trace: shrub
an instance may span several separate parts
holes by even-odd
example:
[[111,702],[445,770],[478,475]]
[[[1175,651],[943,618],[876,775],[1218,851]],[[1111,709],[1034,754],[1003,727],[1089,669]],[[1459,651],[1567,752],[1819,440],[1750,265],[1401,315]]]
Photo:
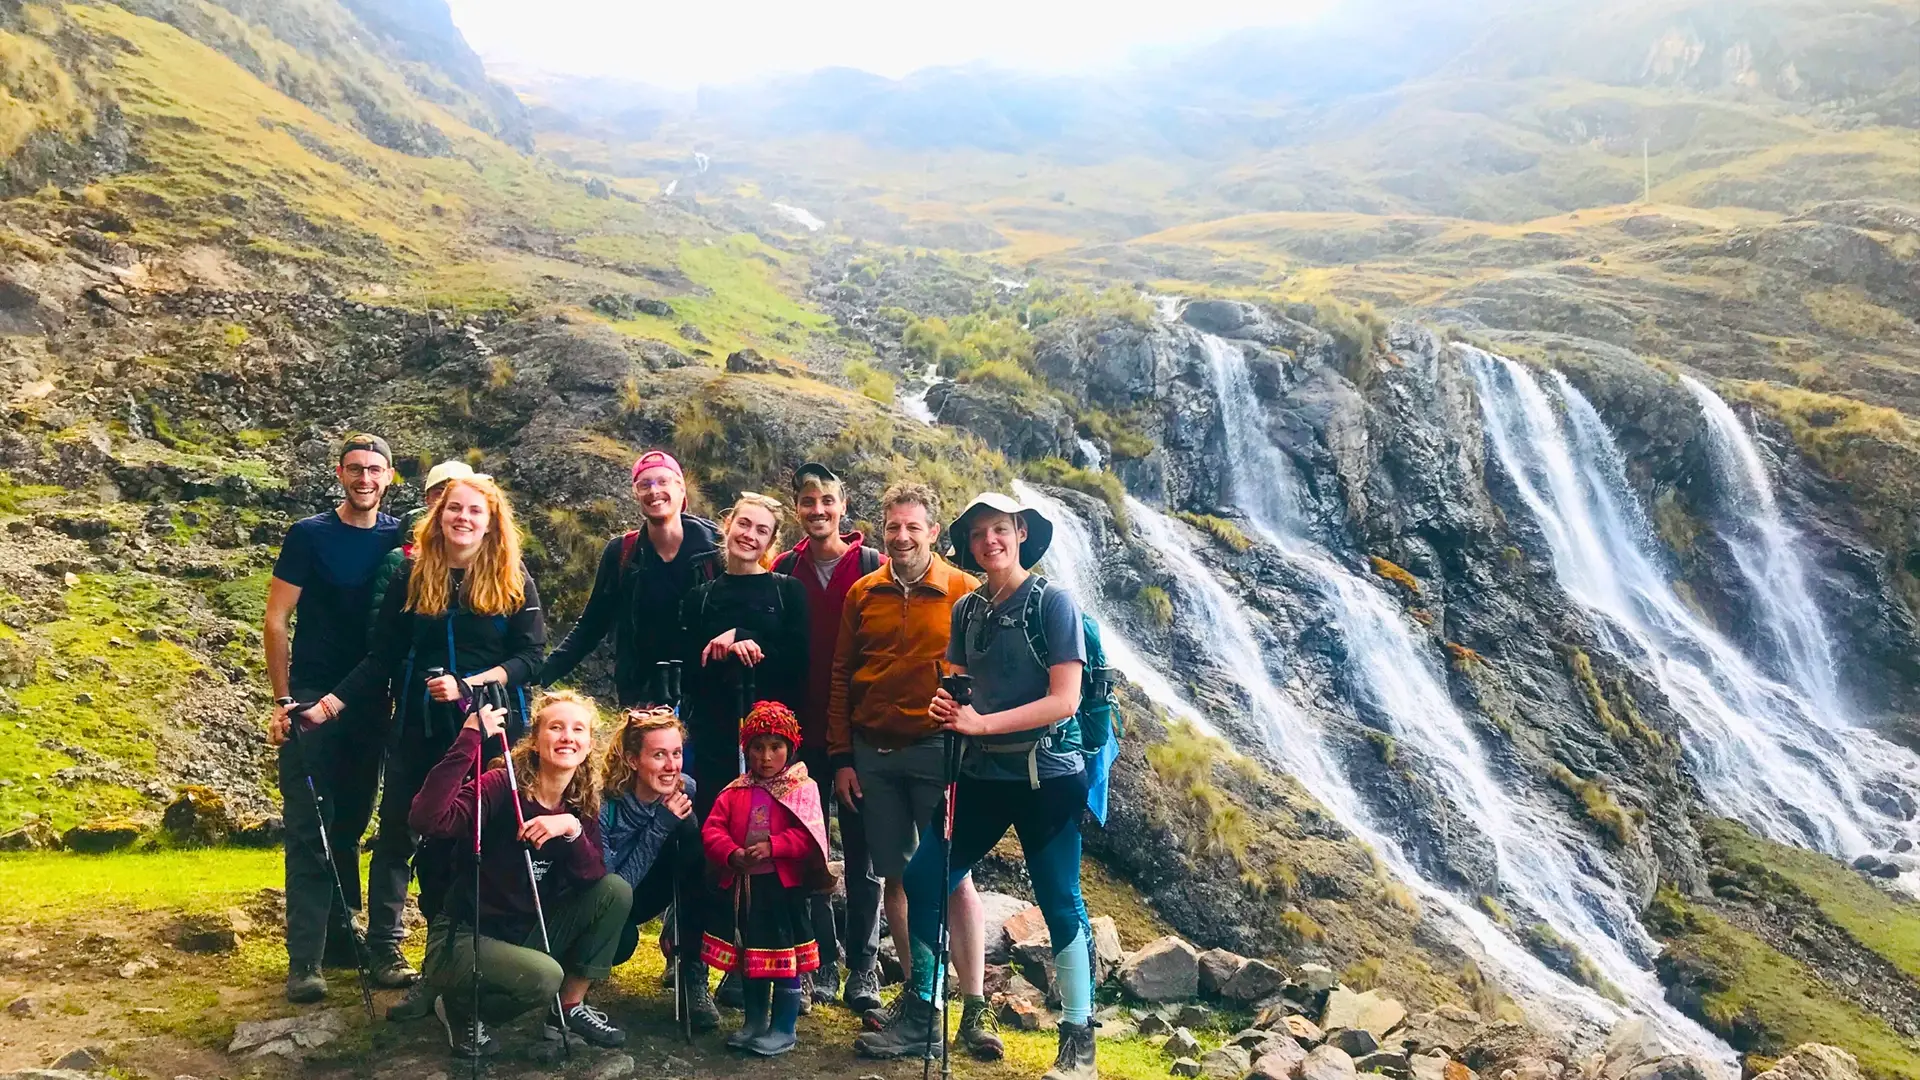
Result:
[[1037,390],[1039,384],[1032,374],[1025,369],[1008,360],[989,360],[971,368],[964,369],[955,376],[957,382],[983,385],[1009,391],[1018,392]]
[[1365,990],[1378,984],[1384,963],[1378,957],[1366,957],[1351,964],[1341,973],[1341,981],[1350,986]]
[[1484,913],[1499,926],[1508,927],[1512,925],[1511,917],[1495,897],[1482,893],[1477,900],[1477,904]]
[[1210,535],[1216,540],[1237,553],[1244,553],[1253,547],[1253,542],[1239,527],[1229,520],[1215,516],[1180,511],[1174,515],[1184,522]]
[[1135,601],[1144,616],[1156,627],[1163,630],[1172,624],[1174,608],[1171,598],[1165,589],[1155,585],[1149,585],[1142,588],[1136,596]]
[[1471,648],[1456,642],[1444,642],[1445,649],[1455,670],[1465,673],[1477,666],[1484,666],[1485,662],[1482,656]]
[[856,359],[848,362],[842,371],[860,394],[882,404],[890,404],[895,400],[896,384],[894,379],[886,373],[878,370],[865,361]]
[[1324,941],[1327,935],[1323,927],[1309,915],[1295,908],[1288,908],[1280,914],[1280,922],[1285,929],[1299,943],[1316,943]]
[[1114,457],[1129,459],[1145,458],[1157,447],[1151,439],[1139,433],[1139,420],[1121,420],[1099,409],[1089,408],[1079,413],[1078,422],[1086,435],[1106,441]]
[[1055,457],[1028,462],[1023,470],[1030,480],[1067,488],[1101,499],[1108,507],[1113,516],[1117,528],[1123,533],[1131,530],[1131,518],[1126,503],[1126,492],[1118,477],[1111,473],[1077,468],[1062,459]]
[[1411,596],[1416,598],[1421,595],[1421,589],[1417,579],[1408,571],[1387,559],[1377,556],[1370,556],[1369,560],[1372,570],[1376,575],[1401,587]]
[[1580,800],[1587,817],[1622,846],[1629,843],[1633,834],[1633,817],[1599,782],[1581,779],[1563,764],[1555,762],[1548,773],[1556,785]]
[[1615,716],[1611,707],[1603,692],[1586,653],[1576,648],[1567,650],[1568,663],[1577,681],[1585,693],[1601,725],[1611,738],[1620,743],[1630,741],[1632,731]]

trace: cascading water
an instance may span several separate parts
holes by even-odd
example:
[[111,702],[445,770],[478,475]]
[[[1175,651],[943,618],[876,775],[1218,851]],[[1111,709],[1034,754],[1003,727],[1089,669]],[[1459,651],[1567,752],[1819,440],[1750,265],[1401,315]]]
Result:
[[1775,839],[1847,857],[1882,846],[1893,826],[1861,798],[1865,780],[1895,777],[1913,758],[1868,732],[1847,725],[1831,690],[1831,656],[1817,609],[1806,592],[1805,573],[1757,456],[1729,409],[1719,419],[1707,408],[1707,419],[1722,438],[1732,437],[1730,490],[1756,520],[1754,537],[1732,536],[1731,546],[1758,548],[1736,557],[1763,608],[1772,608],[1769,630],[1786,636],[1791,683],[1769,677],[1678,597],[1660,549],[1628,485],[1617,446],[1589,401],[1556,371],[1551,379],[1565,419],[1531,373],[1513,361],[1465,348],[1496,455],[1543,530],[1561,586],[1598,619],[1614,651],[1643,663],[1689,726],[1683,749],[1708,803],[1717,813],[1736,818]]
[[[1723,1062],[1729,1055],[1725,1045],[1667,1004],[1648,963],[1658,948],[1639,923],[1634,899],[1584,832],[1551,812],[1514,798],[1497,779],[1466,719],[1452,703],[1430,650],[1423,650],[1394,602],[1301,535],[1295,470],[1267,436],[1242,350],[1221,338],[1203,334],[1226,442],[1227,477],[1234,500],[1262,538],[1318,579],[1328,611],[1360,673],[1353,681],[1398,738],[1433,767],[1430,778],[1492,848],[1500,882],[1535,917],[1581,948],[1593,964],[1677,1046]],[[1498,938],[1507,975],[1533,994],[1536,1008],[1575,1007],[1595,1016],[1609,1012],[1594,995],[1549,973],[1482,920],[1466,924],[1482,939]],[[1303,771],[1299,779],[1349,823],[1365,812],[1337,769]],[[1423,880],[1427,894],[1445,897],[1456,913],[1467,905]],[[1295,743],[1307,728],[1285,730],[1279,744]],[[1403,878],[1412,873],[1407,857],[1393,859]],[[1276,723],[1288,723],[1288,712],[1268,713]],[[1374,838],[1381,850],[1398,853],[1396,847]],[[1209,580],[1198,566],[1184,568]]]
[[[1886,775],[1896,766],[1900,752],[1863,731],[1848,727],[1801,688],[1770,678],[1679,598],[1655,539],[1628,487],[1619,451],[1591,403],[1557,372],[1551,378],[1565,419],[1529,371],[1509,360],[1466,348],[1495,454],[1542,528],[1561,586],[1600,620],[1598,627],[1618,654],[1642,661],[1689,727],[1684,752],[1710,806],[1776,839],[1846,857],[1876,847],[1872,833],[1889,825],[1862,800],[1862,779]],[[1765,600],[1783,581],[1762,579],[1755,587]]]

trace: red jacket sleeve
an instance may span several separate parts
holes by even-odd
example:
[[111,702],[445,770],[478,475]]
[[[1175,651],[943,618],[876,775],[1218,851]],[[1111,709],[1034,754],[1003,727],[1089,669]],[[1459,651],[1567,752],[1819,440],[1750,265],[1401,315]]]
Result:
[[427,837],[443,839],[473,835],[475,809],[471,778],[480,750],[480,733],[475,729],[463,728],[439,763],[430,771],[411,805],[408,820],[413,831]]
[[729,793],[723,792],[713,805],[702,828],[702,842],[709,861],[717,866],[725,868],[729,856],[740,847],[732,835],[730,813],[734,800],[728,797]]

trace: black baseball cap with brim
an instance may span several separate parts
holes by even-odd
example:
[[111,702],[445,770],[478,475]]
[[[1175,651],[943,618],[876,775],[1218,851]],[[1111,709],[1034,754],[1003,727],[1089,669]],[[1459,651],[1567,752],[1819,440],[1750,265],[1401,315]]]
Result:
[[356,433],[345,438],[342,443],[336,456],[336,463],[343,462],[346,456],[355,451],[368,451],[380,454],[387,462],[390,467],[394,459],[388,442],[377,435],[365,433]]
[[793,489],[797,494],[804,486],[810,477],[829,485],[840,484],[840,478],[827,465],[817,462],[805,462],[794,471],[792,482]]
[[1020,549],[1020,561],[1023,568],[1030,569],[1039,563],[1050,546],[1054,530],[1053,523],[1037,508],[1023,504],[1011,497],[997,492],[987,492],[976,496],[950,526],[948,533],[954,547],[956,564],[963,570],[976,573],[982,572],[971,553],[970,528],[974,519],[983,513],[1004,513],[1015,517],[1024,523],[1028,534]]

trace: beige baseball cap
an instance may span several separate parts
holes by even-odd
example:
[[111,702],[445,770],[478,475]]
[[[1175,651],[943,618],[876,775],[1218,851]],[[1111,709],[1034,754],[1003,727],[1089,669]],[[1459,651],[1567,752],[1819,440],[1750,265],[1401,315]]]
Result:
[[464,462],[455,460],[447,460],[439,463],[432,467],[425,477],[423,489],[429,491],[440,484],[448,481],[470,479],[476,475],[471,467]]

